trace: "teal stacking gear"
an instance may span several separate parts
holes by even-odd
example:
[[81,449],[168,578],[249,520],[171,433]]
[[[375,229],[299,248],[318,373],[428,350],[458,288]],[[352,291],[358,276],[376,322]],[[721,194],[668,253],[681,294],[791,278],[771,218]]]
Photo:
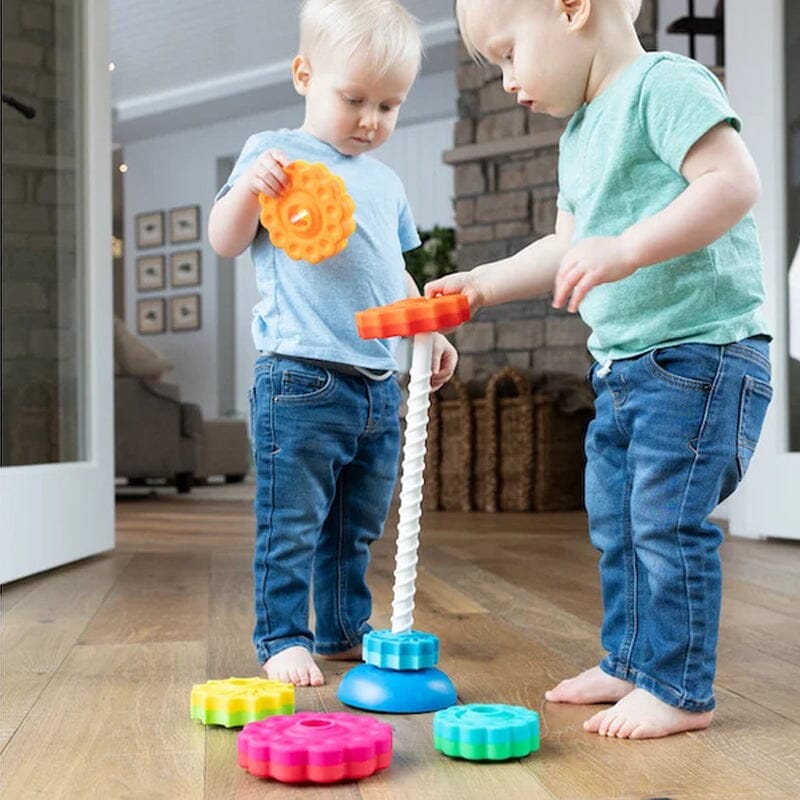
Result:
[[524,707],[493,704],[473,704],[452,707],[436,712],[433,723],[434,747],[445,755],[470,760],[502,760],[524,757],[539,749],[540,743],[539,717],[537,713]]
[[362,645],[363,649],[363,659],[366,663],[383,669],[406,670],[419,670],[434,666],[438,663],[439,647],[439,639],[435,635],[423,632],[413,631],[405,633],[393,633],[389,630],[371,631],[365,634]]
[[413,630],[405,633],[394,633],[389,630],[367,632],[362,643],[362,656],[364,663],[346,673],[340,684],[336,695],[342,702],[355,708],[385,713],[426,713],[446,708],[457,703],[457,695],[451,680],[437,666],[439,651],[439,638],[432,634]]

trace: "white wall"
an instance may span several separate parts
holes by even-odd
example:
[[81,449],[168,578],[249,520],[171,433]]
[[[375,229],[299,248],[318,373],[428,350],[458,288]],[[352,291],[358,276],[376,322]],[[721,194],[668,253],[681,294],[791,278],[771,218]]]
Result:
[[[216,256],[206,242],[206,222],[217,188],[217,159],[237,155],[247,136],[259,130],[298,126],[303,121],[301,104],[156,138],[126,143],[123,157],[129,168],[124,181],[125,233],[125,313],[128,326],[135,331],[137,299],[150,296],[170,296],[178,293],[168,289],[161,293],[143,295],[136,290],[135,267],[136,256],[134,224],[135,214],[194,204],[201,206],[202,237],[200,243],[180,247],[187,249],[199,248],[202,253],[202,328],[196,332],[148,336],[145,342],[167,356],[176,366],[168,378],[180,386],[182,398],[198,403],[209,418],[230,409],[219,409],[217,373],[217,293]],[[417,83],[401,114],[401,124],[390,141],[374,154],[396,169],[403,179],[420,228],[453,223],[451,170],[441,162],[442,151],[451,147],[457,93],[453,71],[424,76]],[[237,271],[237,291],[246,292],[248,283],[241,262]],[[169,253],[180,248],[168,245],[149,251]],[[243,309],[256,303],[240,297],[235,302]],[[237,320],[237,329],[249,329],[249,312],[246,320]],[[237,363],[245,361],[246,351],[237,351]]]
[[800,504],[796,493],[800,483],[800,453],[789,451],[788,423],[789,407],[788,364],[787,272],[790,256],[786,241],[786,200],[785,95],[783,55],[784,39],[783,0],[761,0],[757,3],[729,3],[726,12],[726,34],[728,50],[726,73],[728,91],[733,105],[744,119],[743,136],[757,164],[762,182],[762,196],[755,210],[764,256],[766,299],[763,310],[774,337],[772,352],[774,398],[766,418],[761,438],[746,479],[730,500],[730,533],[760,539],[769,536],[800,539]]

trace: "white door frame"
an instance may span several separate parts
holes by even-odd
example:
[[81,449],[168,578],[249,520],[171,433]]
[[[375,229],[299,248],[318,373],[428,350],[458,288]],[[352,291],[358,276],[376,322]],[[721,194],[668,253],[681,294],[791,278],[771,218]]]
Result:
[[789,452],[788,329],[787,309],[789,256],[786,239],[786,198],[784,34],[783,0],[726,3],[726,82],[733,106],[744,120],[743,135],[757,163],[764,191],[755,211],[764,254],[766,297],[764,311],[774,338],[772,349],[774,397],[750,471],[739,490],[730,499],[730,530],[732,534],[754,538],[776,537],[800,539],[800,452]]
[[108,0],[80,0],[82,12],[82,52],[78,53],[83,65],[83,133],[84,205],[77,217],[83,228],[85,334],[77,363],[82,364],[84,383],[81,435],[85,438],[86,460],[81,462],[1,468],[2,498],[0,502],[0,584],[114,548],[113,382],[111,220],[111,102],[109,72],[109,23]]

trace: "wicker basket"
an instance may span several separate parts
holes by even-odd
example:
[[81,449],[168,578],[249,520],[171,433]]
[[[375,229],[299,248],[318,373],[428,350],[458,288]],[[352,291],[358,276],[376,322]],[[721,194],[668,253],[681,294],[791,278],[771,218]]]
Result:
[[578,510],[584,508],[584,469],[585,465],[584,444],[586,429],[593,415],[591,393],[587,384],[574,376],[556,374],[545,375],[534,391],[533,401],[534,417],[534,443],[532,509],[537,512]]
[[486,411],[486,381],[470,381],[467,387],[471,405],[473,458],[472,463],[471,488],[472,504],[475,511],[490,511],[496,504],[495,490],[496,484],[496,465],[493,459],[491,463],[488,458],[489,447],[488,422]]
[[[534,455],[534,418],[530,383],[527,377],[513,369],[506,369],[494,376],[487,387],[487,398],[490,411],[494,408],[494,427],[497,433],[495,440],[496,444],[497,508],[502,511],[529,511],[531,507],[532,472]],[[494,438],[490,436],[490,444]]]
[[465,385],[456,376],[437,393],[437,428],[436,445],[438,456],[438,508],[449,511],[470,511],[472,507],[470,492],[470,486],[472,471],[472,446],[470,402]]
[[528,511],[531,507],[531,493],[533,446],[533,409],[529,378],[513,368],[505,368],[493,375],[486,387],[486,398],[473,400],[473,409],[476,456],[473,471],[473,494],[476,508],[487,512],[504,511]]
[[505,368],[493,375],[486,385],[471,382],[468,389],[457,377],[431,397],[422,508],[429,510],[470,511],[565,511],[583,509],[584,436],[592,414],[592,398],[589,386],[575,376],[549,372],[532,380],[517,369]]

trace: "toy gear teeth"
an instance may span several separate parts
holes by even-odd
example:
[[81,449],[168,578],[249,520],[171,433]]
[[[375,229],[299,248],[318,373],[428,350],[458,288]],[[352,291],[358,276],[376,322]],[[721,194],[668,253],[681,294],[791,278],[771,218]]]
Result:
[[288,187],[276,198],[260,193],[260,223],[268,230],[271,242],[276,247],[283,250],[294,260],[316,264],[344,250],[356,226],[353,216],[356,207],[341,178],[333,174],[321,162],[309,163],[298,159],[284,169],[290,181]]

